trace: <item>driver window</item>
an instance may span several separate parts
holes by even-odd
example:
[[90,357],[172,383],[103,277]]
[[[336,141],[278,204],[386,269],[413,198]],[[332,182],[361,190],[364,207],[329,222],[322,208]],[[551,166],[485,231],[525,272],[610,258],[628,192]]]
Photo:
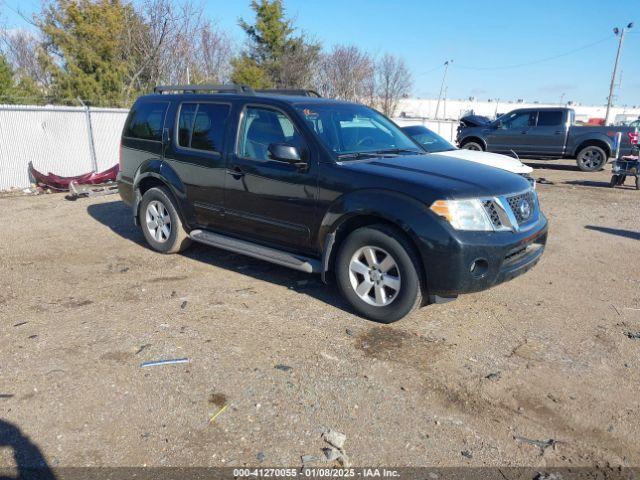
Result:
[[250,107],[245,110],[240,131],[240,137],[238,145],[238,156],[245,158],[260,161],[270,161],[268,149],[269,145],[275,143],[285,143],[296,147],[302,153],[302,138],[289,118],[280,112],[266,108]]
[[507,118],[502,121],[502,129],[517,129],[526,128],[534,125],[535,121],[535,112],[520,112],[512,114]]

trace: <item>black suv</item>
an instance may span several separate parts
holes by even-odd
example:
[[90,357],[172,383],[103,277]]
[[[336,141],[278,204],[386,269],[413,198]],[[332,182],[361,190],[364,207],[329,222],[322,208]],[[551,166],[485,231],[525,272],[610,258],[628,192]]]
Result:
[[133,216],[151,247],[161,253],[181,252],[193,240],[310,273],[320,273],[324,281],[334,278],[346,300],[362,315],[381,322],[397,321],[418,306],[450,299],[461,293],[480,291],[524,273],[540,260],[547,238],[547,221],[540,210],[536,193],[525,179],[503,170],[425,152],[382,114],[359,104],[320,98],[305,92],[258,92],[242,86],[211,86],[158,86],[153,93],[139,98],[131,110],[122,135],[119,181],[120,196],[132,207]]

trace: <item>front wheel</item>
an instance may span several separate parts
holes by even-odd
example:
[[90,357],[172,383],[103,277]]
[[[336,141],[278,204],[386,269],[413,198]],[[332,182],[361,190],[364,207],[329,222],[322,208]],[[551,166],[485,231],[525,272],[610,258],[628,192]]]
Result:
[[178,253],[187,248],[191,242],[176,209],[170,192],[164,187],[154,187],[145,192],[142,198],[139,213],[140,224],[147,243],[155,250],[162,253]]
[[592,172],[602,170],[606,164],[608,156],[604,149],[595,145],[591,145],[583,148],[577,155],[577,164],[580,170],[586,172]]
[[464,143],[461,148],[464,149],[476,151],[484,151],[483,147],[480,143],[471,141],[470,142]]
[[336,275],[339,288],[343,296],[360,315],[382,323],[391,323],[404,317],[422,302],[422,293],[418,258],[408,240],[398,231],[385,225],[374,225],[355,230],[345,240],[341,246],[336,261]]

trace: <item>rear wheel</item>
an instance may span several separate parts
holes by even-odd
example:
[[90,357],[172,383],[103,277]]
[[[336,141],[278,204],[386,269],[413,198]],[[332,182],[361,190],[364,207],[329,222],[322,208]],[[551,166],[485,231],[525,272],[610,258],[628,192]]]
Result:
[[144,193],[140,206],[140,224],[147,243],[156,251],[164,253],[177,253],[182,251],[190,245],[191,241],[178,214],[170,193],[165,187],[154,187]]
[[345,240],[341,246],[336,261],[336,272],[337,282],[343,296],[359,314],[370,319],[384,323],[391,323],[404,317],[421,303],[422,295],[418,258],[413,248],[404,236],[392,228],[385,225],[374,225],[355,230]]
[[607,162],[608,156],[604,149],[598,146],[590,145],[580,150],[577,156],[577,164],[580,169],[585,172],[590,172],[602,170]]
[[461,148],[464,149],[478,151],[484,151],[484,150],[483,146],[479,143],[477,142],[471,141],[463,144]]

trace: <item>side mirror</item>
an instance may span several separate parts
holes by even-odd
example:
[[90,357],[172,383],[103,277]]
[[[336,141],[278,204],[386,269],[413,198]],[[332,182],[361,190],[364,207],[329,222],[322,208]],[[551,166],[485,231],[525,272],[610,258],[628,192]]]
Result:
[[496,129],[500,129],[503,128],[503,123],[499,120],[497,120],[494,125]]
[[295,164],[301,163],[302,161],[300,153],[296,147],[289,144],[283,143],[273,143],[268,146],[269,157],[274,160],[277,160],[290,163]]

